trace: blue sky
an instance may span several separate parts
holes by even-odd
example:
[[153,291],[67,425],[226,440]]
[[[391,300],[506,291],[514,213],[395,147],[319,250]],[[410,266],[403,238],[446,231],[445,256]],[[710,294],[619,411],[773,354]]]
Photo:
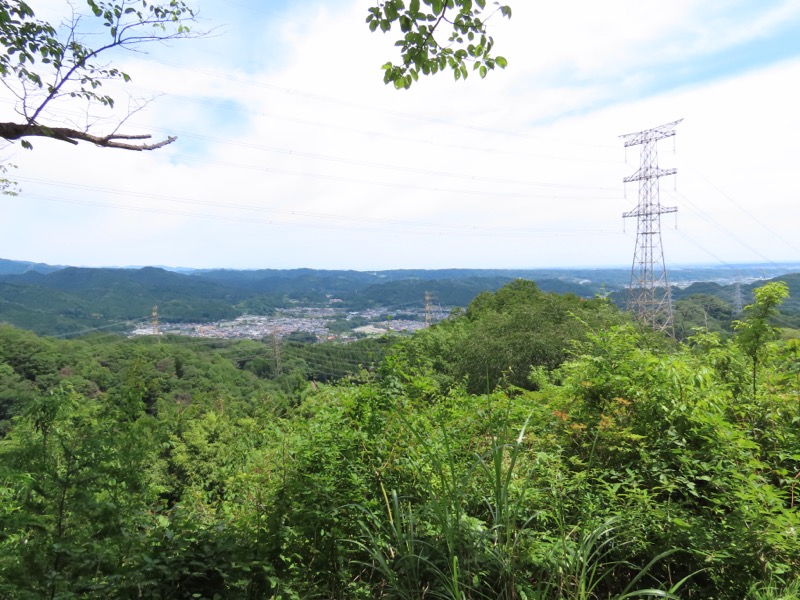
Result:
[[[134,79],[118,96],[117,115],[89,115],[118,118],[128,107],[127,95],[153,101],[130,117],[122,130],[179,136],[175,144],[153,153],[130,153],[38,140],[32,153],[6,146],[0,156],[14,163],[23,195],[3,199],[2,214],[7,227],[0,246],[3,258],[92,266],[153,264],[191,267],[364,269],[466,267],[629,266],[633,254],[635,222],[623,224],[622,213],[635,207],[637,190],[621,182],[638,168],[637,147],[624,151],[620,135],[683,118],[676,137],[659,146],[661,167],[678,169],[678,177],[661,179],[662,204],[680,207],[677,216],[665,216],[663,242],[668,265],[800,261],[798,188],[794,176],[798,155],[791,133],[800,129],[800,1],[681,0],[671,3],[629,0],[542,2],[511,0],[513,19],[489,21],[497,52],[510,60],[507,70],[457,83],[448,75],[425,79],[403,93],[382,85],[380,64],[395,57],[391,35],[370,34],[364,22],[369,1],[269,2],[250,0],[200,0],[200,28],[213,31],[211,37],[114,57]],[[85,120],[86,108],[75,103],[54,108],[53,120]],[[66,13],[66,1],[40,0],[35,9],[44,18]],[[8,97],[0,95],[4,115],[14,108]]]

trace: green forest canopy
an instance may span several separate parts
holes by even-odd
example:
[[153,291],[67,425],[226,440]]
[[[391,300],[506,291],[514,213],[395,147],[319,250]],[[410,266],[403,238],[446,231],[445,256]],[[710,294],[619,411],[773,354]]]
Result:
[[[267,368],[274,349],[258,342],[214,342],[172,338],[52,340],[6,326],[0,328],[0,596],[7,598],[504,598],[571,599],[639,597],[736,599],[796,598],[800,587],[800,520],[796,489],[800,468],[800,357],[795,340],[777,341],[773,334],[758,339],[759,367],[753,372],[749,344],[700,329],[682,344],[638,329],[610,304],[545,293],[525,281],[477,298],[463,314],[390,347],[366,346],[344,379],[326,384],[308,379],[315,354],[286,356],[281,373]],[[750,309],[740,319],[753,324],[761,315]],[[516,339],[524,326],[528,345]]]

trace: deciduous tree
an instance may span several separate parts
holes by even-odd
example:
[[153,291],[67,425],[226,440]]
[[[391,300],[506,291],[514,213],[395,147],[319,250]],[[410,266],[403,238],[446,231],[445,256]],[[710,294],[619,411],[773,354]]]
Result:
[[753,396],[755,397],[757,386],[757,374],[759,363],[767,343],[777,337],[778,330],[771,324],[771,320],[777,313],[780,306],[789,295],[789,289],[785,282],[780,281],[768,283],[754,291],[754,303],[745,307],[745,318],[734,322],[734,329],[738,332],[737,341],[742,349],[752,362]]
[[[103,147],[142,151],[160,148],[176,140],[172,135],[158,142],[149,142],[151,134],[129,134],[118,131],[127,116],[110,132],[95,133],[91,127],[58,118],[53,109],[63,101],[86,100],[90,106],[114,107],[114,98],[103,90],[103,83],[110,80],[130,81],[130,76],[119,68],[106,62],[116,50],[137,50],[148,44],[195,36],[188,25],[194,18],[194,11],[183,0],[165,0],[153,3],[146,0],[85,0],[91,15],[83,15],[74,8],[70,22],[61,27],[38,19],[30,5],[22,0],[0,0],[0,78],[14,101],[19,120],[0,122],[0,137],[10,141],[20,140],[23,147],[31,148],[29,137],[44,137],[75,144],[84,141]],[[99,24],[105,29],[104,35],[96,35]],[[97,46],[88,44],[97,40]]]
[[511,18],[511,7],[494,2],[488,6],[485,0],[410,0],[408,6],[401,0],[386,0],[369,9],[366,21],[371,31],[379,29],[385,33],[398,26],[403,36],[394,44],[400,48],[400,63],[387,62],[383,65],[385,83],[391,83],[398,89],[408,89],[420,74],[429,75],[451,69],[456,80],[467,78],[469,73],[468,64],[483,77],[496,67],[505,68],[508,62],[503,56],[492,55],[494,40],[487,33],[486,22],[496,14]]

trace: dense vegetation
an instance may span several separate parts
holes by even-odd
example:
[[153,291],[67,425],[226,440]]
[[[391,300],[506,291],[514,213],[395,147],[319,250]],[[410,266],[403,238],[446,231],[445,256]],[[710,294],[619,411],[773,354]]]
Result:
[[787,291],[779,282],[763,287],[729,336],[697,329],[683,344],[639,330],[609,303],[547,293],[521,280],[476,298],[463,313],[408,339],[364,342],[352,347],[287,345],[279,362],[268,343],[208,341],[172,338],[52,340],[7,326],[0,328],[0,598],[446,598],[569,599],[655,597],[729,600],[792,599],[800,595],[800,426],[800,344],[779,340],[771,323]]

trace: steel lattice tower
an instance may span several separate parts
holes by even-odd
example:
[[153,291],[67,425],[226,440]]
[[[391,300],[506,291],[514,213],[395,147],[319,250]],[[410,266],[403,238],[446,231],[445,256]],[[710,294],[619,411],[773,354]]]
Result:
[[741,283],[741,279],[738,276],[734,286],[734,315],[740,315],[743,311],[743,295]]
[[675,174],[677,169],[661,169],[658,165],[657,144],[659,140],[675,135],[675,129],[683,118],[654,128],[621,136],[625,147],[641,145],[640,167],[634,174],[624,179],[625,183],[639,181],[638,204],[636,208],[623,214],[623,218],[637,217],[637,235],[626,308],[636,313],[638,319],[657,330],[673,332],[673,313],[662,244],[661,227],[661,214],[677,212],[677,207],[663,207],[660,202],[658,178]]
[[432,323],[432,309],[431,305],[432,301],[432,295],[429,291],[425,291],[425,328],[430,327]]

